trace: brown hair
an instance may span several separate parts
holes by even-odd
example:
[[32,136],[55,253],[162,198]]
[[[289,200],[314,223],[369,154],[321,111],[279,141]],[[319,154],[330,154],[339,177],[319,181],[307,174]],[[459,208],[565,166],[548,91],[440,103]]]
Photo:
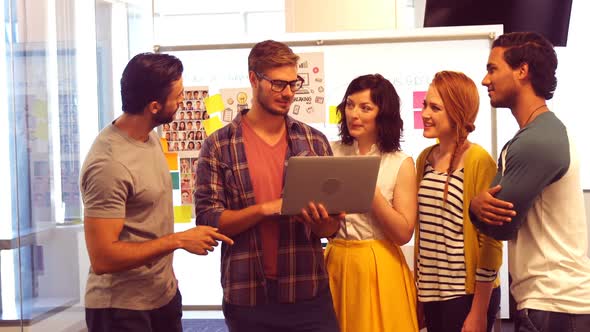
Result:
[[255,45],[250,52],[248,59],[248,70],[257,73],[262,73],[268,69],[287,65],[296,66],[299,59],[299,56],[294,53],[290,47],[283,43],[271,40],[266,40]]
[[450,121],[451,125],[455,130],[455,146],[447,172],[447,179],[445,185],[444,196],[443,200],[446,201],[448,190],[448,185],[451,175],[454,170],[454,164],[457,157],[470,132],[474,131],[475,127],[474,123],[479,109],[479,96],[477,88],[473,80],[461,72],[445,71],[436,73],[431,84],[437,91],[441,98]]

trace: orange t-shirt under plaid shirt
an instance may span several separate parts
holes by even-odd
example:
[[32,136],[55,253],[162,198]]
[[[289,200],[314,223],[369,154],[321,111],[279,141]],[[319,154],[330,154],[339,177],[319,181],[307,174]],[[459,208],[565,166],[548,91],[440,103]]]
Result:
[[[214,132],[204,141],[198,162],[197,183],[195,194],[195,209],[197,225],[219,226],[219,219],[225,210],[240,210],[256,204],[249,168],[258,166],[247,162],[242,128],[243,116],[249,110],[243,110],[226,126]],[[293,303],[313,298],[329,287],[321,239],[311,231],[307,225],[287,216],[279,216],[277,222],[279,229],[277,257],[277,295],[279,303]],[[230,304],[252,306],[268,302],[266,278],[263,265],[262,241],[258,227],[253,227],[233,236],[234,245],[221,244],[221,281],[224,291],[224,301]],[[326,137],[320,131],[290,117],[285,117],[287,149],[284,162],[291,156],[333,155]]]
[[[256,204],[260,204],[278,199],[281,197],[285,157],[287,150],[286,129],[279,140],[273,145],[269,144],[264,140],[249,126],[248,122],[245,117],[242,126],[245,152],[249,165],[257,165],[249,168],[249,172],[255,197]],[[279,218],[275,217],[269,217],[261,221],[257,226],[261,239],[263,252],[262,256],[265,276],[271,279],[277,279],[277,255],[279,236]]]

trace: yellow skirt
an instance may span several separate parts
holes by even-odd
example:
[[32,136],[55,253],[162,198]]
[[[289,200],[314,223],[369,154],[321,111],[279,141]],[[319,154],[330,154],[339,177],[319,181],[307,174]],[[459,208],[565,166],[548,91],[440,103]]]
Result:
[[388,241],[380,240],[374,240],[352,241],[340,239],[330,240],[325,252],[325,256],[335,310],[342,332],[393,332],[418,331],[418,327],[416,311],[416,293],[414,280],[400,248]]

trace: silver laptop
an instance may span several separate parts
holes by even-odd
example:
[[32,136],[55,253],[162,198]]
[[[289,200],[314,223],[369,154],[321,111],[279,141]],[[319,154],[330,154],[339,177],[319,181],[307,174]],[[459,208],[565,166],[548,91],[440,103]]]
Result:
[[302,208],[306,207],[310,201],[323,204],[331,215],[342,212],[351,213],[364,213],[369,211],[374,196],[381,156],[345,156],[341,157],[315,156],[290,157],[287,166],[285,184],[283,191],[283,200],[281,214],[286,215],[296,215],[301,213]]

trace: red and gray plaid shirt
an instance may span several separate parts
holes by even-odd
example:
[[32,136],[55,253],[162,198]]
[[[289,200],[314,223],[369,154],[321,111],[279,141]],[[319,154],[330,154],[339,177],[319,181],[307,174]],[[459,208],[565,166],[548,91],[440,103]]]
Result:
[[[195,196],[196,224],[218,227],[219,217],[224,210],[239,210],[255,204],[255,198],[249,171],[245,153],[241,122],[245,110],[230,123],[207,138],[203,145],[198,162],[197,181]],[[328,286],[328,282],[320,239],[305,225],[285,217],[280,220],[278,256],[278,300],[282,303],[292,303],[312,298]],[[234,243],[233,247],[222,243],[221,274],[221,281],[224,292],[224,300],[230,304],[253,306],[267,302],[267,291],[262,258],[262,245],[258,227],[253,227],[233,237]],[[288,146],[286,157],[301,155],[333,155],[326,137],[320,132],[288,116],[286,118]]]

